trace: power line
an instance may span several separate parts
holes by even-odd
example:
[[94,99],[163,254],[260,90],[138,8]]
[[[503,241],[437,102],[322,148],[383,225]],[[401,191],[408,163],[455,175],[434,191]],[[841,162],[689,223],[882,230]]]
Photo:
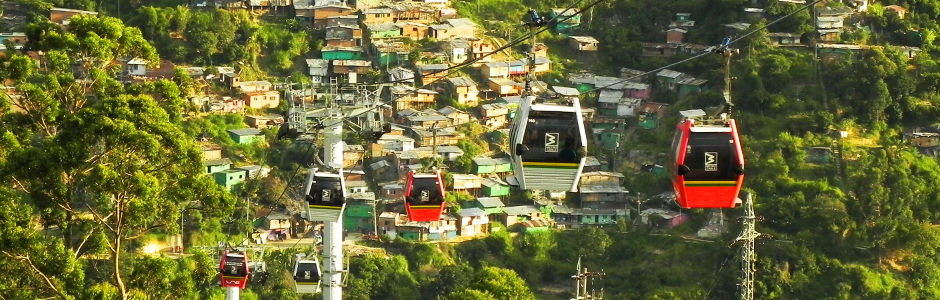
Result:
[[[592,89],[580,94],[582,95],[593,92],[626,82],[634,79],[650,75],[671,67],[711,54],[710,50],[699,54],[665,66],[620,80],[609,84]],[[740,37],[737,38],[730,41],[729,45],[737,42],[772,25],[785,19],[801,11],[809,8],[824,0],[814,0],[814,1],[803,6],[798,9],[791,12],[759,28],[750,31]]]

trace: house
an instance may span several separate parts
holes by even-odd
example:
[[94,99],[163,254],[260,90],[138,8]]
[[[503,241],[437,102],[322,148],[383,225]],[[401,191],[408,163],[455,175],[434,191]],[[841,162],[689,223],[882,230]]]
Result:
[[333,73],[339,75],[343,75],[347,76],[349,83],[357,83],[358,74],[363,74],[367,72],[371,67],[372,62],[367,60],[332,60],[333,69]]
[[531,220],[543,219],[543,213],[535,205],[524,205],[520,206],[504,207],[502,213],[497,214],[497,217],[507,228],[515,224]]
[[390,183],[381,185],[381,190],[382,198],[388,200],[394,201],[399,200],[405,200],[405,189],[404,184],[399,183],[395,183]]
[[470,52],[470,42],[466,39],[456,39],[452,40],[447,40],[440,43],[442,49],[447,55],[450,59],[449,60],[450,63],[457,64],[462,63],[467,60]]
[[582,173],[579,183],[579,190],[578,194],[583,208],[621,208],[627,201],[628,192],[622,185],[624,175],[620,173],[604,171],[596,171]]
[[570,222],[571,222],[583,225],[599,225],[616,224],[619,220],[629,221],[629,212],[625,209],[605,209],[583,208],[572,208],[570,214],[571,218]]
[[392,9],[387,7],[380,7],[376,8],[371,8],[362,10],[361,13],[363,17],[363,24],[380,23],[393,23],[395,20]]
[[488,81],[488,86],[491,90],[496,91],[499,96],[514,95],[520,95],[524,89],[524,85],[515,81],[505,78],[489,78]]
[[488,213],[479,208],[464,208],[457,213],[459,217],[459,224],[457,229],[459,236],[471,236],[485,234],[488,232],[489,220]]
[[507,158],[496,158],[482,157],[472,158],[473,166],[473,173],[478,174],[503,173],[512,172],[512,165],[511,161]]
[[[542,74],[550,72],[552,68],[552,64],[551,60],[545,57],[536,57],[534,63],[534,73],[538,75],[538,74]],[[526,63],[526,71],[528,71],[528,65],[527,61],[522,61]]]
[[646,83],[648,79],[646,75],[647,72],[628,68],[621,68],[620,73],[620,78],[624,79],[629,82],[642,83]]
[[250,165],[246,166],[242,166],[235,169],[243,170],[247,172],[247,178],[258,178],[265,177],[270,173],[270,168],[264,167],[257,165]]
[[446,71],[449,67],[445,64],[425,64],[418,66],[418,71],[420,74],[423,85],[428,85],[438,81],[442,79],[448,75]]
[[126,61],[123,66],[123,71],[129,76],[146,76],[147,68],[148,61],[140,58],[134,58]]
[[92,16],[96,16],[99,14],[96,12],[72,9],[60,8],[51,8],[49,14],[49,21],[58,24],[68,26],[72,17],[78,15]]
[[220,158],[216,159],[208,159],[203,162],[206,168],[206,174],[211,174],[231,169],[232,161],[227,158]]
[[228,191],[233,191],[235,185],[244,181],[247,177],[247,171],[239,169],[229,169],[213,173],[213,177],[216,183],[224,188]]
[[396,38],[401,36],[401,29],[395,23],[387,22],[385,23],[367,23],[365,24],[368,35],[370,39]]
[[508,62],[509,66],[509,77],[516,79],[522,79],[527,75],[528,62],[525,60],[517,60]]
[[362,46],[362,31],[358,26],[338,25],[326,25],[325,39],[327,45],[348,46]]
[[445,127],[433,130],[429,130],[418,128],[411,128],[412,136],[418,143],[420,147],[429,146],[456,145],[461,135],[452,127]]
[[363,232],[361,231],[371,232],[375,231],[376,226],[375,219],[375,202],[376,198],[373,192],[351,194],[347,197],[346,206],[343,212],[342,220],[343,230],[353,232]]
[[678,87],[678,91],[680,95],[689,94],[697,94],[707,89],[707,80],[695,78],[690,76],[684,76],[675,82]]
[[681,44],[683,39],[684,34],[687,33],[687,30],[679,28],[671,28],[666,31],[666,43],[669,44]]
[[268,212],[261,221],[261,228],[266,231],[264,235],[271,241],[289,239],[291,235],[291,216],[287,213],[272,213]]
[[393,151],[407,151],[414,150],[414,145],[415,141],[413,138],[406,136],[386,133],[378,139],[377,144],[380,144],[384,150]]
[[746,7],[748,8],[744,8],[744,10],[746,17],[749,21],[758,21],[764,17],[764,14],[765,10],[760,8],[756,8]]
[[239,86],[242,92],[247,93],[259,91],[270,91],[273,89],[273,85],[267,81],[248,81],[244,82],[240,82]]
[[492,60],[493,55],[489,55],[494,51],[493,45],[489,43],[482,39],[472,38],[474,39],[467,39],[470,44],[470,58],[474,59],[478,62],[486,62]]
[[415,40],[419,40],[427,38],[430,34],[431,30],[429,25],[420,23],[412,22],[399,22],[394,24],[400,29],[400,36],[409,38]]
[[548,13],[547,20],[556,20],[553,24],[554,31],[559,33],[566,32],[579,27],[581,22],[579,11],[577,8],[552,8]]
[[437,94],[437,92],[425,89],[419,89],[408,86],[401,85],[391,86],[390,90],[392,95],[391,99],[395,99],[395,103],[396,112],[408,109],[425,109],[436,104],[435,98]]
[[274,114],[268,114],[266,115],[249,115],[245,116],[245,120],[247,124],[253,128],[260,129],[277,126],[281,125],[284,121],[284,117],[280,115]]
[[494,197],[480,197],[471,202],[469,206],[483,210],[487,215],[493,215],[497,214],[502,213],[505,206],[502,201],[498,198]]
[[228,130],[230,137],[238,144],[250,144],[256,141],[263,141],[264,137],[261,131],[257,129],[253,128],[245,128],[241,129],[232,129]]
[[641,223],[650,226],[669,228],[673,228],[682,224],[689,220],[689,215],[685,215],[678,212],[661,209],[646,209],[639,213]]
[[227,84],[231,88],[240,87],[241,82],[240,81],[240,74],[236,73],[234,67],[217,67],[221,81]]
[[347,194],[364,193],[368,192],[369,188],[368,183],[363,180],[351,180],[347,178],[345,181],[346,190]]
[[340,16],[346,16],[353,13],[353,9],[340,2],[331,2],[313,7],[313,24],[315,29],[322,29],[326,27],[329,17]]
[[894,12],[895,13],[896,13],[899,18],[900,19],[904,19],[907,12],[905,8],[898,5],[887,5],[889,6],[884,6],[884,8],[887,12],[889,10]]
[[6,42],[8,41],[13,44],[13,50],[18,50],[23,49],[28,41],[26,34],[21,32],[10,32],[8,33],[0,33],[0,50],[6,50]]
[[294,15],[297,20],[301,21],[312,22],[314,15],[315,0],[293,0]]
[[388,71],[389,81],[392,81],[394,83],[414,83],[415,77],[415,72],[407,68],[399,66],[392,69]]
[[509,78],[509,63],[500,61],[501,62],[490,62],[482,64],[480,68],[481,72],[485,78]]
[[569,73],[568,77],[568,81],[577,84],[576,89],[582,93],[590,91],[599,88],[615,90],[621,90],[627,81],[620,78],[603,76],[599,76],[589,73]]
[[412,47],[400,41],[394,41],[386,39],[382,39],[378,40],[373,40],[371,44],[372,46],[372,53],[375,53],[378,65],[387,67],[391,64],[397,64],[408,61],[411,48]]
[[497,177],[488,177],[483,180],[482,185],[481,191],[484,196],[491,197],[507,196],[510,192],[510,188],[509,184],[501,180]]
[[396,163],[397,159],[394,155],[389,155],[382,159],[376,160],[371,160],[367,167],[371,171],[373,179],[379,182],[393,181],[398,180],[399,176],[398,168]]
[[245,106],[245,102],[243,99],[231,98],[223,98],[222,112],[233,113],[240,113],[244,111]]
[[436,154],[441,157],[448,161],[453,161],[464,154],[463,150],[456,146],[451,146],[446,145],[442,146],[436,146]]
[[598,40],[592,37],[588,36],[569,36],[569,44],[575,49],[581,51],[597,51],[599,42]]
[[245,93],[244,99],[247,106],[253,108],[275,108],[279,106],[280,102],[280,93],[276,91],[269,90],[265,91],[257,91],[249,92]]
[[[214,146],[203,147],[201,148],[202,156],[204,161],[221,159],[222,157],[221,147],[212,145]],[[211,173],[213,172],[208,172]]]
[[690,19],[690,13],[676,13],[674,20],[669,24],[669,28],[681,28],[686,29],[695,25],[695,21]]
[[330,46],[326,46],[321,49],[321,58],[327,60],[360,60],[363,55],[363,51],[362,47],[358,46],[338,46],[332,45]]
[[478,189],[482,187],[483,178],[476,175],[470,174],[451,174],[453,179],[453,184],[452,189],[456,190],[467,189]]
[[767,36],[770,41],[772,45],[782,46],[795,45],[800,45],[801,43],[800,35],[795,34],[791,33],[768,33]]
[[640,99],[645,100],[649,98],[651,92],[651,88],[649,84],[633,82],[628,81],[623,83],[622,89],[624,92],[624,97]]
[[359,27],[359,16],[354,14],[349,15],[341,15],[331,16],[327,17],[327,21],[326,26],[341,25],[346,26],[350,26]]
[[752,25],[744,22],[734,22],[736,23],[723,24],[724,32],[724,36],[732,37],[737,36],[741,36],[744,32],[746,30]]
[[389,4],[388,5],[393,11],[394,22],[412,22],[425,24],[429,24],[438,21],[439,8],[422,5],[420,3],[404,1],[406,2],[401,2]]
[[319,59],[305,59],[308,69],[308,75],[311,76],[313,83],[322,83],[324,79],[328,77],[329,73],[329,60]]
[[450,119],[445,116],[438,114],[427,114],[419,113],[404,117],[405,125],[414,128],[433,128],[431,127],[439,128],[451,126]]
[[461,76],[460,77],[448,78],[448,80],[452,89],[451,91],[455,97],[458,104],[466,106],[476,106],[479,102],[479,91],[475,82],[467,76]]
[[470,114],[450,106],[446,106],[438,110],[438,113],[450,119],[450,124],[457,125],[464,124],[470,122],[471,118]]
[[656,73],[656,77],[661,87],[668,90],[672,91],[676,91],[678,87],[677,82],[682,78],[688,76],[681,72],[671,70],[667,69],[663,69]]
[[641,56],[649,56],[670,57],[680,53],[680,49],[682,46],[682,44],[665,43],[640,43],[642,50]]
[[448,19],[442,24],[435,24],[430,26],[431,30],[431,35],[429,36],[439,40],[455,39],[458,38],[475,38],[475,32],[476,24],[469,19],[465,18],[459,18],[457,19]]
[[669,106],[668,104],[649,102],[642,102],[637,112],[638,122],[638,126],[647,129],[651,129],[656,127],[656,121],[660,119],[664,116],[665,111],[665,107]]
[[502,127],[508,123],[508,105],[501,103],[491,103],[489,104],[484,104],[480,106],[481,112],[483,119],[483,125],[484,125],[490,128],[497,128]]

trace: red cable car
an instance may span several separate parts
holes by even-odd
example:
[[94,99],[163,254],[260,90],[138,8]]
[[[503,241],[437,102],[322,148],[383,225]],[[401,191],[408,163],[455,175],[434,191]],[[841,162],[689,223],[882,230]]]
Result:
[[222,287],[238,287],[236,288],[244,289],[249,277],[248,257],[246,253],[228,252],[227,250],[222,257],[220,266],[221,284]]
[[672,146],[673,162],[670,166],[672,182],[679,205],[685,208],[734,208],[742,186],[744,175],[744,158],[735,121],[731,119],[722,119],[715,121],[689,118],[678,123]]
[[410,221],[420,222],[427,221],[439,221],[444,207],[444,200],[445,192],[440,170],[435,170],[433,174],[416,174],[413,170],[409,172],[408,183],[406,190],[406,210]]

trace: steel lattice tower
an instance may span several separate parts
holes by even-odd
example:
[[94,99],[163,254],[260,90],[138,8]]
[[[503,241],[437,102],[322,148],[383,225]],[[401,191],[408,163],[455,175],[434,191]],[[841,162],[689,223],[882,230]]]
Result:
[[759,234],[756,230],[756,218],[754,212],[750,193],[742,193],[744,214],[741,218],[742,224],[742,230],[735,242],[740,242],[740,261],[739,288],[738,292],[740,300],[754,300],[754,280],[756,268],[756,264],[755,241]]

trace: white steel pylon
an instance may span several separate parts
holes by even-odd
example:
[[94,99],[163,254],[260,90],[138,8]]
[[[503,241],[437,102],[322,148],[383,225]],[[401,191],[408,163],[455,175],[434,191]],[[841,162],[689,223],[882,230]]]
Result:
[[740,218],[742,222],[742,230],[735,242],[740,242],[740,270],[738,288],[739,299],[744,300],[754,300],[754,278],[756,267],[755,239],[760,235],[756,230],[756,219],[753,208],[751,194],[746,192],[741,195],[743,197],[744,215]]

